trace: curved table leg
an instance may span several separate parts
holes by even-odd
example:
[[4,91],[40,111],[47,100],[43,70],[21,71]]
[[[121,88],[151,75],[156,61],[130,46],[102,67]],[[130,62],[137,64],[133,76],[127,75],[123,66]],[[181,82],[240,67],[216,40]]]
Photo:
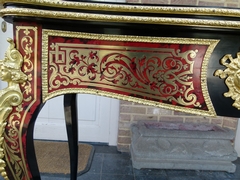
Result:
[[[38,167],[35,153],[34,142],[33,138],[34,126],[37,117],[43,105],[44,104],[36,102],[34,107],[27,110],[24,110],[18,113],[14,110],[10,117],[8,121],[8,125],[5,130],[5,150],[6,162],[7,164],[6,169],[9,179],[12,180],[24,179],[25,180],[39,180],[41,179]],[[17,134],[18,136],[14,136]]]
[[45,103],[37,107],[37,108],[33,114],[29,123],[28,128],[26,140],[27,140],[26,144],[26,148],[27,156],[29,167],[31,171],[32,177],[32,179],[37,180],[41,180],[38,166],[35,152],[34,143],[33,134],[34,130],[34,126],[38,115],[40,111]]
[[67,133],[68,137],[68,141],[70,158],[70,176],[71,180],[75,180],[77,179],[78,159],[78,125],[77,106],[77,94],[68,94],[64,95],[64,109],[66,125]]

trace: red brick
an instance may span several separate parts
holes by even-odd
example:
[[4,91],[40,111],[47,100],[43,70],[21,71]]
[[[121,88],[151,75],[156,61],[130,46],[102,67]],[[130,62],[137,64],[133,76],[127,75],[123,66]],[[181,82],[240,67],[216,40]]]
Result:
[[[149,106],[139,103],[135,102],[132,104],[140,107],[149,107]],[[151,106],[150,105],[150,107],[151,107]]]
[[117,150],[121,152],[129,152],[130,150],[130,145],[128,144],[117,144]]
[[144,4],[169,4],[170,2],[170,0],[142,0],[141,2]]
[[120,109],[120,113],[125,113],[140,114],[146,114],[146,107],[142,107],[130,106],[121,106]]
[[148,109],[147,107],[147,114],[162,115],[172,115],[173,111],[171,110],[164,109],[160,108],[149,107]]
[[197,5],[197,0],[171,0],[170,4],[177,5]]
[[223,120],[223,127],[231,128],[232,129],[236,129],[237,127],[237,121],[233,121],[229,120],[231,121],[227,120]]
[[198,6],[211,6],[224,7],[224,3],[213,2],[199,1]]
[[121,100],[120,103],[120,105],[132,105],[133,103],[129,101],[127,101]]
[[238,0],[225,0],[226,3],[238,3],[240,1]]
[[131,138],[129,137],[118,137],[118,143],[123,144],[131,144]]
[[131,131],[128,129],[119,129],[118,134],[118,136],[126,136],[130,137]]
[[192,123],[190,122],[195,123],[210,123],[210,119],[209,118],[199,117],[187,117],[185,120],[186,123]]
[[119,122],[119,128],[130,129],[130,127],[133,122]]
[[237,8],[239,7],[238,4],[231,3],[227,3],[226,6],[226,7],[230,7]]
[[131,121],[131,115],[129,114],[124,114],[120,113],[119,117],[119,121]]
[[160,119],[160,121],[165,121],[168,122],[166,121],[173,122],[183,122],[183,117],[171,116],[161,116]]
[[238,118],[228,117],[223,117],[223,120],[236,121],[238,121]]
[[132,115],[133,119],[131,120],[135,121],[150,120],[156,120],[157,121],[158,120],[158,116],[156,115]]
[[219,118],[212,118],[211,121],[212,124],[218,125],[222,127],[223,123],[223,120],[220,116]]
[[140,3],[141,0],[126,0],[127,3]]
[[174,115],[179,116],[193,116],[195,115],[191,114],[183,112],[178,111],[174,111]]

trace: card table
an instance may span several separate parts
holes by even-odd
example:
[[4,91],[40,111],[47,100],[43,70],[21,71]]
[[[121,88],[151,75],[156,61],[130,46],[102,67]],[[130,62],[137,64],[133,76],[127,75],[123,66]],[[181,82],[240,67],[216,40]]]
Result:
[[0,10],[0,15],[8,22],[13,24],[13,39],[8,39],[9,47],[6,51],[5,57],[1,57],[0,64],[0,79],[8,83],[8,86],[0,91],[0,171],[4,179],[17,180],[36,180],[40,179],[34,148],[33,139],[34,124],[38,114],[46,101],[60,95],[64,95],[64,107],[70,154],[71,180],[77,180],[78,137],[77,120],[77,105],[76,96],[80,93],[91,94],[126,100],[152,106],[204,116],[218,116],[239,117],[240,101],[240,52],[240,10],[232,8],[200,7],[188,6],[135,4],[64,0],[0,0],[4,8]]

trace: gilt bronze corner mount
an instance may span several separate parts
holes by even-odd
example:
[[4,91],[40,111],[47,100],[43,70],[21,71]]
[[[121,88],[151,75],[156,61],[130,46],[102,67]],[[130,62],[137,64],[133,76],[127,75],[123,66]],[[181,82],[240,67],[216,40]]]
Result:
[[234,100],[235,100],[233,104],[231,105],[233,106],[239,110],[240,110],[240,51],[239,53],[238,51],[236,59],[231,56],[233,55],[227,54],[221,59],[221,64],[225,66],[227,68],[224,70],[218,69],[214,74],[215,76],[219,76],[221,79],[226,78],[225,82],[227,86],[229,89],[229,91],[225,93],[224,94],[225,97],[230,97]]
[[8,86],[0,91],[0,173],[3,177],[5,180],[9,179],[6,172],[5,167],[6,167],[6,163],[4,159],[5,157],[5,143],[4,138],[5,126],[6,128],[8,118],[11,113],[13,109],[13,106],[19,106],[23,100],[23,96],[19,86],[19,83],[23,83],[27,80],[27,76],[21,71],[21,67],[23,63],[23,58],[20,52],[15,48],[15,44],[13,40],[9,38],[8,41],[10,43],[9,47],[6,52],[3,60],[0,60],[0,79],[8,83]]

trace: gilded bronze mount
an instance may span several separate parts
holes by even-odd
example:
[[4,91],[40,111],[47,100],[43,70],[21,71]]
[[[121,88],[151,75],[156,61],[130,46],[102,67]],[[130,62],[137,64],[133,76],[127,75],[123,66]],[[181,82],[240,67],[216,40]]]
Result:
[[5,158],[6,153],[5,151],[5,147],[6,145],[4,140],[5,138],[5,128],[8,122],[9,115],[10,115],[12,111],[14,106],[18,106],[22,103],[23,99],[23,95],[20,89],[19,84],[24,82],[27,80],[27,76],[21,71],[21,69],[23,62],[23,58],[20,52],[15,48],[15,44],[12,39],[9,38],[8,41],[11,44],[5,54],[5,58],[2,60],[0,60],[0,79],[7,82],[8,86],[0,91],[0,173],[3,177],[5,180],[9,180],[7,173],[5,169],[6,165]]
[[232,55],[228,54],[224,56],[221,60],[221,64],[225,66],[227,68],[224,70],[220,70],[222,69],[217,70],[214,74],[215,76],[219,76],[221,79],[226,78],[225,82],[227,86],[229,89],[229,91],[225,93],[224,94],[225,97],[231,97],[234,101],[235,102],[231,105],[233,106],[239,110],[240,110],[240,52],[237,53],[237,58],[233,58]]

